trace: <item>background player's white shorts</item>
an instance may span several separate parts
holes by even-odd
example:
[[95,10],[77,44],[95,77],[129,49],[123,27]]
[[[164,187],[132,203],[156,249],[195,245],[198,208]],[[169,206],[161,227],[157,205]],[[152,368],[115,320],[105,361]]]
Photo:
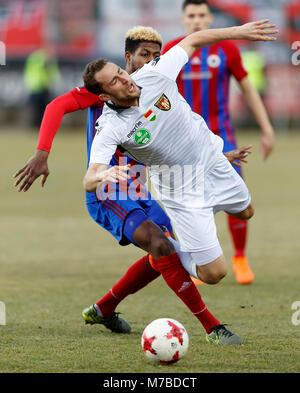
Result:
[[224,155],[220,155],[220,157],[212,169],[204,175],[204,199],[201,207],[193,208],[189,208],[185,206],[179,207],[165,206],[166,211],[170,218],[177,237],[180,244],[181,251],[192,253],[193,259],[197,265],[203,265],[213,261],[223,253],[218,240],[214,216],[217,212],[222,210],[231,213],[239,213],[246,209],[251,202],[251,198],[248,190],[243,180],[233,168]]

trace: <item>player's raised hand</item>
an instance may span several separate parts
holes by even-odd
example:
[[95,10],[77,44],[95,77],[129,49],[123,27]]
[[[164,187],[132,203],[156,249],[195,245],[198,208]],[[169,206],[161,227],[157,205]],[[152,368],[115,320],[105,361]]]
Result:
[[18,170],[13,176],[17,180],[13,186],[18,187],[18,192],[24,191],[25,193],[29,189],[36,179],[40,176],[42,176],[41,185],[43,188],[50,173],[48,167],[47,161],[49,153],[46,151],[41,150],[37,150],[36,155],[29,159],[25,166]]
[[239,39],[243,40],[256,41],[274,41],[277,39],[275,36],[279,31],[274,24],[270,24],[268,19],[266,19],[248,23],[237,27]]
[[224,154],[231,164],[236,166],[241,167],[241,164],[235,160],[246,163],[249,162],[245,159],[247,158],[249,154],[251,154],[252,145],[247,145],[249,146],[243,146],[234,150],[224,153]]

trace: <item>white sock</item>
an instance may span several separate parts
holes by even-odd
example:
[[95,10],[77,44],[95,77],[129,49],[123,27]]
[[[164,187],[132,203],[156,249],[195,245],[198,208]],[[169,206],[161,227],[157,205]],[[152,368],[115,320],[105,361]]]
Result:
[[171,241],[180,259],[182,264],[185,269],[190,275],[191,276],[197,279],[199,279],[196,272],[196,264],[192,259],[191,255],[189,252],[181,251],[180,248],[180,243],[173,239],[172,237],[167,238]]

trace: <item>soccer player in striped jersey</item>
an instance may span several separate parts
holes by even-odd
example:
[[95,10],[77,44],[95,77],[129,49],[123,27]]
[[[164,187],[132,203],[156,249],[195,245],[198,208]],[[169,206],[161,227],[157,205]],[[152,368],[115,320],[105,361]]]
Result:
[[[116,192],[113,199],[107,198],[101,200],[96,193],[86,193],[86,203],[90,216],[101,226],[110,232],[122,246],[131,243],[136,245],[154,243],[152,248],[153,254],[156,258],[161,256],[159,249],[164,250],[165,235],[158,226],[162,226],[164,230],[173,231],[167,215],[146,189],[143,190],[147,198],[134,200],[127,198],[121,199],[136,179],[132,178],[125,180],[125,186],[120,193]],[[65,114],[88,108],[87,133],[87,154],[89,163],[91,145],[96,132],[96,123],[103,110],[103,102],[98,96],[88,92],[84,87],[78,87],[52,101],[46,109],[40,131],[36,155],[14,175],[18,179],[15,185],[19,187],[19,191],[27,191],[38,177],[42,175],[42,186],[44,186],[49,174],[47,161],[55,135]],[[126,273],[111,289],[103,298],[83,311],[83,317],[88,324],[100,323],[115,332],[127,334],[130,330],[130,326],[114,310],[125,297],[138,291],[160,276],[159,272],[153,269],[149,261],[150,256],[146,255],[131,266]],[[160,55],[162,42],[159,34],[151,28],[137,27],[127,31],[125,43],[125,54],[128,72],[131,73]],[[239,338],[228,330],[213,316],[202,301],[202,311],[197,317],[202,324],[210,340],[222,345],[241,343]],[[118,149],[112,158],[111,163],[112,169],[121,163],[135,165],[136,161],[131,159]],[[236,159],[245,159],[248,153],[247,149],[241,148],[226,157],[232,162]],[[150,242],[149,231],[153,236]],[[147,232],[142,228],[147,225]],[[115,191],[119,190],[118,184]],[[151,113],[148,120],[151,121]],[[142,184],[138,184],[143,188]]]
[[[193,111],[201,115],[205,120],[209,128],[224,140],[224,153],[236,148],[236,140],[229,112],[229,93],[230,77],[233,76],[238,81],[242,92],[262,131],[261,148],[264,158],[268,157],[274,146],[274,132],[261,99],[255,88],[251,83],[243,66],[239,49],[232,41],[224,41],[199,49],[192,55],[188,63],[184,66],[177,79],[177,84],[180,92],[190,105]],[[237,281],[241,284],[248,284],[253,281],[254,275],[249,265],[245,252],[246,247],[248,222],[240,220],[228,215],[228,224],[234,246],[233,269]],[[205,0],[184,0],[183,5],[183,21],[187,35],[197,31],[208,29],[213,21],[213,17],[208,4]],[[165,44],[161,53],[166,52],[185,37],[180,37]],[[236,167],[237,172],[242,176],[241,167]]]

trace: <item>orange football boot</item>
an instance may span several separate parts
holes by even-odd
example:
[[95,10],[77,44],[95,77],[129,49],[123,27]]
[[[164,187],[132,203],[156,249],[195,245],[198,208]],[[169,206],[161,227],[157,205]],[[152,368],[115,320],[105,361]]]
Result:
[[241,284],[250,284],[254,279],[254,274],[248,264],[248,260],[247,257],[243,256],[238,256],[240,257],[233,257],[232,259],[233,267],[233,271],[235,275],[236,279],[237,282]]

